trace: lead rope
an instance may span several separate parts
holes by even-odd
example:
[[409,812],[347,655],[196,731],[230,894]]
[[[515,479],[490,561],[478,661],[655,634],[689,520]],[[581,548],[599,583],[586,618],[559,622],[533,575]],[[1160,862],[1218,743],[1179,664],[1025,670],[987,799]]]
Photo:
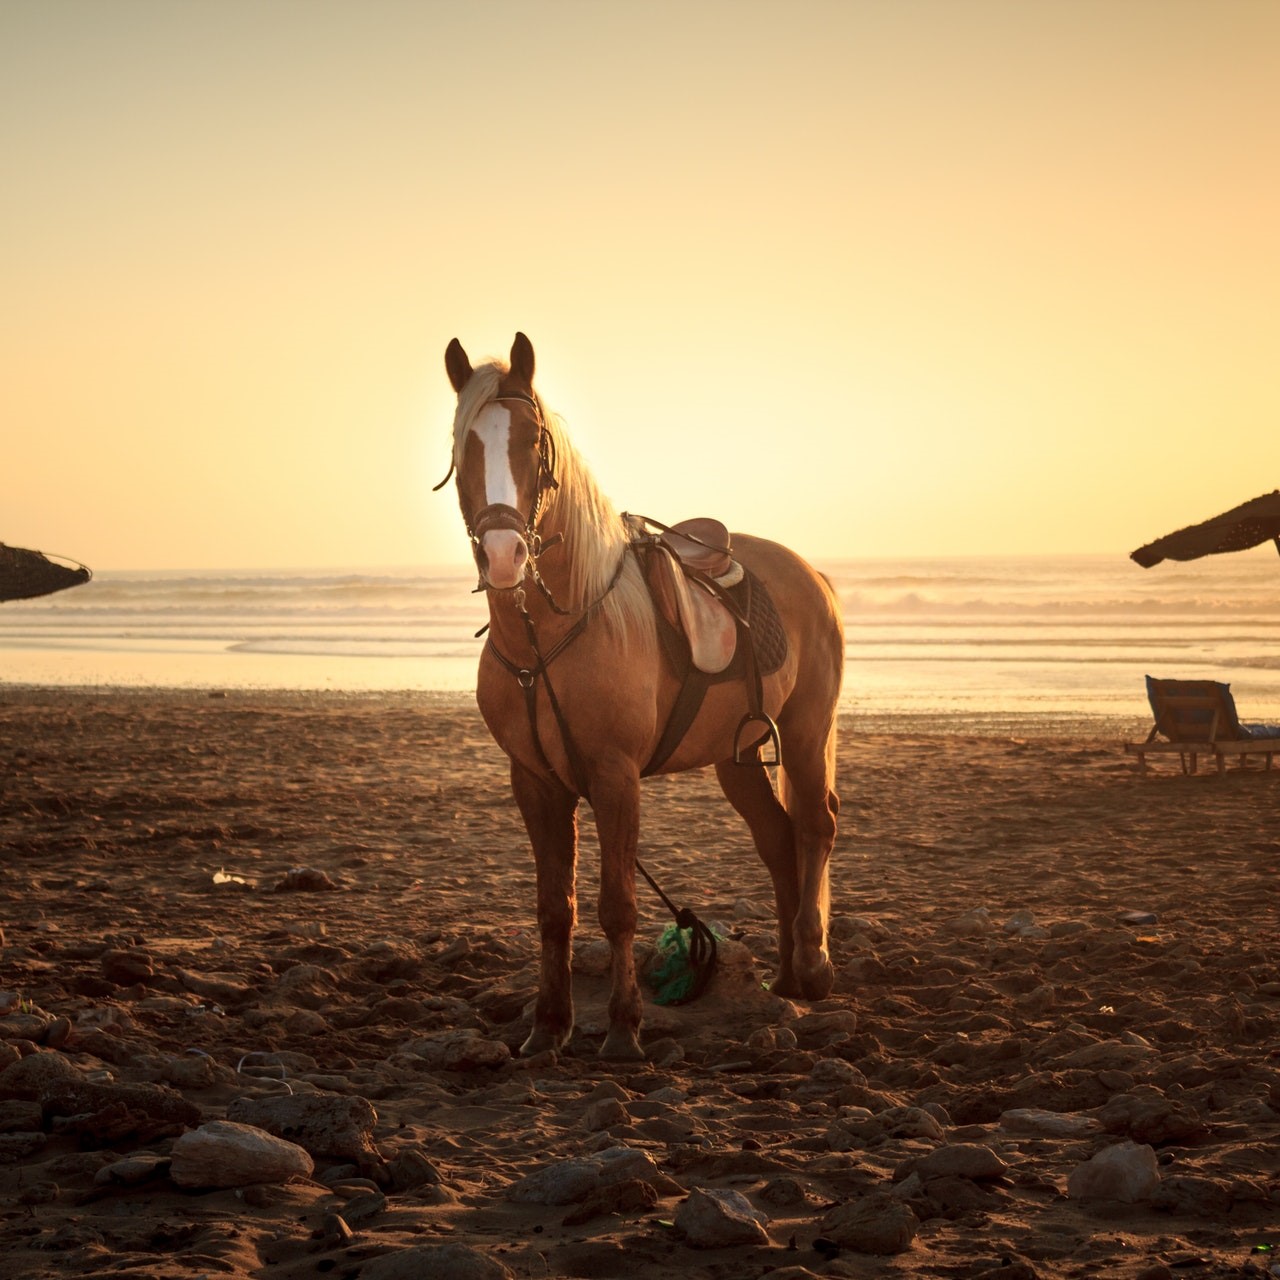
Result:
[[[673,916],[676,931],[674,940],[677,958],[686,951],[690,973],[687,986],[664,971],[662,976],[668,979],[665,988],[656,994],[657,1003],[668,1005],[686,1004],[698,998],[705,989],[715,969],[718,955],[716,935],[690,908],[676,908],[637,857],[635,866]],[[680,935],[686,929],[690,937],[687,947]]]

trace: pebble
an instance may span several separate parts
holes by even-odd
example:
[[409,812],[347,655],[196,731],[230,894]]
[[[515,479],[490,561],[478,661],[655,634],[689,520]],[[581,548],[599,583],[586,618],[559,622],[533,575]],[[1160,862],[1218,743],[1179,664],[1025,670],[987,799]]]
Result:
[[378,1192],[364,1192],[346,1201],[341,1214],[349,1225],[356,1226],[368,1222],[385,1211],[388,1203],[386,1196]]

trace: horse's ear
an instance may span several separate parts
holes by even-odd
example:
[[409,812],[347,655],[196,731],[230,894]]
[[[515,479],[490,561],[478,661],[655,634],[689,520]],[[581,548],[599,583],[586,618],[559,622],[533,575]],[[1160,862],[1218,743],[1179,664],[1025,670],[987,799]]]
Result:
[[529,339],[521,332],[517,332],[511,351],[510,359],[511,373],[531,389],[535,365],[534,352]]
[[459,341],[455,336],[446,348],[445,359],[446,369],[455,392],[460,393],[472,375],[472,365]]

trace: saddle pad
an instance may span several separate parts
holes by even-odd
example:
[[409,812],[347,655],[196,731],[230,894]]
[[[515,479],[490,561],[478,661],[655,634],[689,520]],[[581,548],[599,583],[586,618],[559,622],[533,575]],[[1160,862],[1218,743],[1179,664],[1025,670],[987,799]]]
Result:
[[727,590],[749,623],[751,642],[754,646],[757,668],[761,676],[771,675],[781,667],[787,656],[788,644],[785,630],[771,596],[763,581],[747,569],[741,582]]

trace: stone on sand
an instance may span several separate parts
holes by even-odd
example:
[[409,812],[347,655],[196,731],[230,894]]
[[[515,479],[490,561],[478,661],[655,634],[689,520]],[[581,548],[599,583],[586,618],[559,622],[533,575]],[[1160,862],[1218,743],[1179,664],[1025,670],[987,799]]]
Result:
[[460,1244],[451,1243],[439,1245],[421,1245],[382,1255],[366,1263],[359,1272],[359,1280],[511,1280],[514,1274],[509,1268],[479,1251]]
[[933,1179],[956,1177],[974,1181],[990,1181],[1001,1177],[1009,1170],[1006,1162],[989,1146],[979,1143],[954,1143],[939,1147],[923,1156],[906,1161],[895,1174],[895,1178],[916,1172],[926,1183]]
[[378,1115],[371,1103],[363,1097],[322,1094],[295,1094],[290,1095],[235,1099],[227,1108],[226,1119],[254,1127],[297,1144],[313,1156],[343,1158],[358,1162],[377,1154],[371,1137]]
[[1102,1126],[1098,1120],[1090,1116],[1076,1113],[1063,1113],[1037,1108],[1013,1108],[1002,1113],[999,1121],[1000,1127],[1008,1132],[1051,1137],[1079,1137],[1099,1132]]
[[823,1217],[820,1227],[822,1234],[841,1247],[860,1253],[883,1256],[901,1253],[909,1249],[918,1229],[918,1220],[911,1208],[889,1192],[875,1191],[857,1200],[836,1206]]
[[1147,1145],[1126,1141],[1103,1149],[1071,1172],[1068,1181],[1068,1196],[1072,1199],[1102,1199],[1126,1203],[1137,1203],[1150,1199],[1160,1185],[1160,1175],[1154,1149]]
[[734,1190],[715,1188],[694,1188],[676,1215],[675,1224],[692,1247],[712,1249],[754,1244],[767,1246],[769,1239],[766,1229],[769,1220],[766,1214],[754,1208],[744,1196]]
[[20,1058],[0,1071],[0,1098],[10,1098],[27,1100],[38,1100],[48,1087],[59,1082],[79,1082],[86,1078],[63,1054],[55,1052],[39,1052]]
[[302,1147],[247,1125],[228,1121],[212,1121],[179,1137],[172,1147],[170,1176],[178,1186],[197,1188],[225,1188],[282,1182],[295,1175],[308,1177],[314,1172],[314,1161]]
[[423,1060],[433,1070],[467,1071],[485,1068],[494,1069],[504,1066],[511,1059],[511,1051],[504,1042],[486,1038],[472,1028],[434,1034],[417,1039],[405,1046],[405,1051]]
[[508,1187],[507,1198],[516,1202],[550,1205],[562,1205],[582,1202],[598,1188],[633,1179],[652,1183],[663,1176],[648,1152],[640,1149],[622,1146],[609,1149],[589,1158],[561,1161],[541,1167]]

